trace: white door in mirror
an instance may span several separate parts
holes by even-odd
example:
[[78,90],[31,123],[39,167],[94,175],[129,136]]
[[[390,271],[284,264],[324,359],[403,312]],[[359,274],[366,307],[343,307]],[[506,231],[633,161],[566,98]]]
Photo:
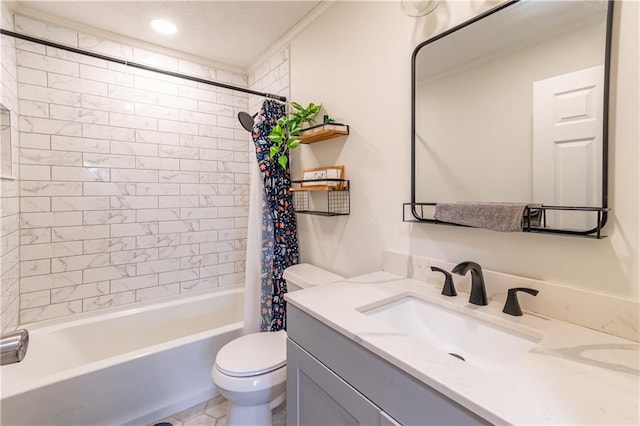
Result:
[[[546,205],[573,206],[600,206],[602,183],[599,178],[602,161],[603,91],[603,66],[601,65],[533,82],[533,123],[534,129],[533,154],[533,200]],[[596,216],[586,212],[562,211],[548,211],[547,216],[547,226],[569,229],[589,229],[596,227]]]

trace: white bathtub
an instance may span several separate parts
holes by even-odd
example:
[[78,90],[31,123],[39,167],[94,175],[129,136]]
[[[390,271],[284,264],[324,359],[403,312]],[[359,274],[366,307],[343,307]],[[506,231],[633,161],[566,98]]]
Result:
[[28,351],[22,362],[1,367],[1,424],[5,426],[22,425],[109,425],[144,424],[174,413],[211,398],[217,394],[209,374],[217,351],[226,343],[242,334],[243,289],[233,289],[157,303],[150,303],[75,316],[72,320],[53,320],[26,327],[30,335]]

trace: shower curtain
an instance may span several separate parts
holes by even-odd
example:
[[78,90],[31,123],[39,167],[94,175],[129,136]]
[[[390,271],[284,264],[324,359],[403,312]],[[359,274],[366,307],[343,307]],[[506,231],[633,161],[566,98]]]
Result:
[[[269,99],[264,101],[255,121],[252,133],[252,137],[255,147],[257,165],[254,169],[251,187],[247,252],[246,282],[247,292],[245,307],[245,332],[252,332],[259,331],[275,331],[286,329],[286,303],[283,298],[287,290],[282,274],[287,267],[298,263],[298,246],[295,215],[290,192],[290,177],[289,168],[283,169],[277,162],[269,159],[269,151],[273,143],[267,138],[279,118],[285,115],[285,104]],[[260,288],[259,300],[256,293],[255,288]]]

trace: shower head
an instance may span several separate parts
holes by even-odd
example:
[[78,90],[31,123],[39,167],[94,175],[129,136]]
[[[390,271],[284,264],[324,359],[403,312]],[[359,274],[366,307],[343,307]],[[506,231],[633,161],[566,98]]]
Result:
[[247,130],[248,132],[252,132],[252,130],[254,123],[254,118],[256,117],[257,113],[252,116],[248,113],[243,111],[238,113],[238,118],[243,128]]

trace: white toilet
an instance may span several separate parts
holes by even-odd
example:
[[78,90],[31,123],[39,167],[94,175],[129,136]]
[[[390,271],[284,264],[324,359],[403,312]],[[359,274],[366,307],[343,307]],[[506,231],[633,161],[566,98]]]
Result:
[[[219,392],[231,402],[227,420],[227,426],[249,425],[254,426],[271,425],[271,410],[284,402],[286,393],[286,343],[287,335],[285,331],[264,333],[254,333],[243,336],[223,346],[218,352],[212,371],[212,378]],[[286,269],[283,276],[287,283],[287,288],[289,292],[309,287],[343,280],[343,277],[309,264],[298,264]]]

